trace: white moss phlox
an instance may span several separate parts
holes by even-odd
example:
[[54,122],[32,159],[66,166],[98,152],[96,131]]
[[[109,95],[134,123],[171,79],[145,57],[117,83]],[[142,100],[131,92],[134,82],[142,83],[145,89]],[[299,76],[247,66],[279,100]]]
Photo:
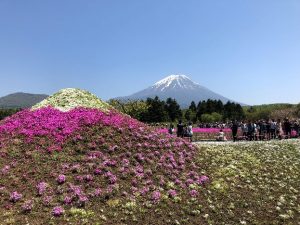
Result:
[[87,91],[75,88],[65,88],[67,89],[63,89],[49,97],[32,107],[32,110],[50,106],[55,108],[61,111],[68,111],[77,107],[92,108],[100,109],[106,111],[112,108],[109,104],[99,99],[98,97],[91,93]]

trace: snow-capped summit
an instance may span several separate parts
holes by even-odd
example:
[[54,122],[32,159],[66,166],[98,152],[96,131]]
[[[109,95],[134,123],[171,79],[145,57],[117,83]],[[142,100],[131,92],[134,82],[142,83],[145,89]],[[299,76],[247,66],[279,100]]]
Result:
[[174,88],[193,89],[198,86],[198,84],[194,82],[189,78],[185,75],[171,75],[155,83],[152,87],[157,89],[161,91],[166,91],[166,89]]
[[175,98],[182,108],[188,107],[193,100],[196,104],[200,101],[209,99],[216,100],[220,100],[225,104],[229,99],[210,90],[203,86],[191,80],[188,76],[184,75],[170,75],[165,78],[157,82],[153,85],[143,90],[133,94],[129,96],[117,98],[123,100],[144,100],[148,98],[153,98],[156,96],[165,101],[168,97]]

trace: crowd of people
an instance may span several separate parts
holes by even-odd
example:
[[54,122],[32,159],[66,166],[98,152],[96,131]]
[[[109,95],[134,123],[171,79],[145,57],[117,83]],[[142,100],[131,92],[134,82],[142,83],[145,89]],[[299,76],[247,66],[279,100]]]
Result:
[[[182,123],[182,120],[179,120],[176,131],[177,137],[189,137],[192,142],[193,133],[193,129],[191,121],[190,123],[189,121],[186,125]],[[175,131],[174,125],[172,124],[171,123],[168,129],[168,133],[170,134],[173,134]]]
[[[232,132],[232,137],[233,141],[243,140],[246,141],[253,141],[277,139],[283,139],[296,138],[300,136],[300,125],[299,121],[295,120],[290,120],[287,118],[283,120],[278,119],[278,120],[271,119],[269,120],[247,121],[243,121],[239,122],[237,121],[233,121],[229,123],[215,123],[205,124],[203,123],[198,125],[199,128],[216,128],[220,129],[216,137],[216,141],[227,141],[226,133],[222,130],[229,127]],[[183,124],[180,119],[175,130],[174,124],[169,124],[168,130],[169,134],[173,134],[176,132],[177,137],[189,137],[192,142],[193,134],[193,127],[191,122],[186,123],[188,124]]]
[[[299,121],[291,121],[287,118],[282,121],[281,119],[275,120],[274,119],[268,120],[260,120],[255,122],[253,121],[244,121],[240,123],[234,121],[231,126],[233,139],[235,141],[239,139],[247,140],[251,141],[256,140],[261,140],[282,139],[286,139],[294,137],[299,137],[299,133],[300,129]],[[238,130],[240,127],[242,135],[239,138],[238,134]]]

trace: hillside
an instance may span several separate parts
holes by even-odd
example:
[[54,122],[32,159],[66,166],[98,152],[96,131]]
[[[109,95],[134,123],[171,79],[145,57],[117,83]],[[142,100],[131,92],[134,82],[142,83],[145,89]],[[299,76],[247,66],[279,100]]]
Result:
[[286,103],[280,103],[278,104],[268,104],[251,106],[247,106],[243,107],[245,114],[247,119],[251,120],[268,119],[283,119],[287,117],[291,119],[295,119],[299,117],[299,108],[297,108],[297,105],[290,104]]
[[29,108],[48,97],[47,95],[41,94],[33,94],[18,92],[19,93],[14,93],[0,98],[0,108],[6,108],[4,109],[11,108]]

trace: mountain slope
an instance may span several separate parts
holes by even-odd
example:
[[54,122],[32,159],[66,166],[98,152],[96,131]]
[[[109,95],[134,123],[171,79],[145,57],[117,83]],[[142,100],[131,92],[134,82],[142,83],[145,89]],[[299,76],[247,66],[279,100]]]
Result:
[[191,79],[184,75],[171,75],[159,81],[152,86],[133,94],[129,96],[117,98],[123,100],[144,100],[150,97],[151,98],[157,96],[161,99],[165,100],[170,97],[176,99],[180,106],[184,108],[189,106],[192,101],[194,101],[197,103],[200,101],[209,99],[216,100],[220,100],[224,103],[231,100],[223,96],[210,90],[209,89],[194,82]]
[[41,94],[33,94],[18,92],[16,93],[10,94],[6,96],[0,98],[0,108],[29,108],[48,97],[47,95]]

